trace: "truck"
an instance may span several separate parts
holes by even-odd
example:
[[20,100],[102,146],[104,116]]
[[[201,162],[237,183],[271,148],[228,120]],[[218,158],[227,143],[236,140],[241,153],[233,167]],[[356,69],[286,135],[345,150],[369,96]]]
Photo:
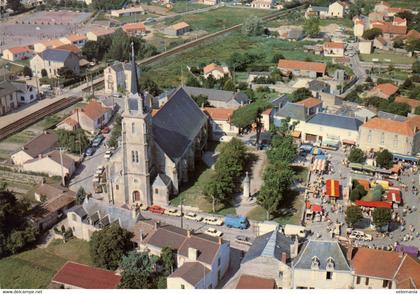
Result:
[[224,224],[229,228],[237,228],[243,230],[241,229],[246,229],[249,227],[249,223],[248,219],[244,216],[236,215],[226,215],[224,218]]
[[305,238],[307,234],[307,231],[305,227],[303,226],[287,224],[283,227],[283,231],[284,235],[289,236],[297,236],[303,238]]

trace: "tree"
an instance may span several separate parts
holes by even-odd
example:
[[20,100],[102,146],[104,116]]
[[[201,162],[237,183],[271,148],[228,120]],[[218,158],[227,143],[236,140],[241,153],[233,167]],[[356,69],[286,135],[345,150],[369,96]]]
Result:
[[285,59],[284,55],[280,53],[276,53],[273,55],[272,62],[276,64],[279,62],[279,60],[284,59]]
[[384,149],[384,150],[376,152],[376,164],[380,167],[388,169],[392,167],[393,165],[393,155],[386,149]]
[[203,193],[208,197],[211,199],[212,205],[212,210],[214,214],[215,210],[216,204],[224,202],[226,200],[227,194],[233,191],[233,183],[229,182],[230,178],[223,178],[217,175],[216,175],[208,182],[204,185]]
[[359,206],[350,206],[346,209],[345,216],[345,220],[347,224],[351,227],[352,227],[363,218],[362,212]]
[[238,128],[243,129],[248,127],[254,124],[257,132],[257,136],[256,141],[258,145],[262,126],[261,117],[261,113],[271,105],[267,101],[260,100],[253,103],[243,106],[233,112],[231,123]]
[[291,136],[287,136],[283,137],[279,136],[274,136],[272,140],[272,149],[267,152],[267,158],[272,162],[280,162],[280,161],[284,162],[289,163],[293,162],[297,155],[297,149],[295,145]]
[[192,95],[192,98],[200,108],[201,107],[203,106],[206,107],[210,105],[208,101],[208,97],[204,95],[201,94],[196,96]]
[[410,52],[419,51],[420,49],[420,40],[416,39],[409,39],[406,43],[406,50]]
[[14,10],[12,11],[16,12],[20,11],[23,7],[23,5],[22,5],[20,0],[8,0],[6,5],[6,8],[9,9]]
[[155,276],[156,259],[144,252],[130,251],[128,255],[123,257],[120,265],[121,271],[121,281],[117,288],[124,289],[151,289],[156,287]]
[[160,261],[162,262],[166,276],[168,276],[173,273],[174,270],[176,266],[176,262],[175,258],[174,253],[170,247],[165,247],[161,249]]
[[352,184],[352,189],[350,195],[350,199],[353,203],[354,202],[357,200],[359,200],[367,194],[367,192],[362,185],[360,185],[355,179]]
[[18,200],[12,192],[4,190],[0,190],[0,257],[2,257],[19,252],[27,245],[35,241],[38,233],[35,227],[32,225],[27,217],[30,213],[30,205],[26,201]]
[[186,82],[186,86],[195,87],[201,87],[201,85],[198,79],[191,75],[190,75],[187,80]]
[[23,69],[23,74],[26,78],[26,76],[32,77],[33,75],[32,70],[30,69],[31,68],[25,65]]
[[83,203],[86,197],[86,192],[83,187],[84,186],[80,186],[76,194],[76,204],[78,204],[79,205]]
[[420,106],[417,106],[415,109],[414,113],[417,115],[420,115]]
[[375,39],[378,36],[382,35],[382,30],[378,28],[373,28],[365,31],[362,36],[364,39],[371,40]]
[[313,38],[318,36],[320,32],[320,22],[319,18],[315,17],[311,17],[307,19],[306,19],[303,25],[303,29],[306,34]]
[[81,154],[89,145],[89,140],[86,135],[83,129],[80,128],[73,131],[70,131],[62,129],[58,129],[56,132],[58,137],[58,141],[60,146],[65,148],[68,151],[74,154]]
[[350,162],[357,163],[364,163],[366,159],[366,157],[363,151],[359,148],[352,148],[348,157],[348,159]]
[[420,60],[419,62],[418,60],[414,62],[412,66],[412,69],[413,73],[420,74]]
[[247,18],[243,24],[242,27],[242,33],[249,36],[258,36],[263,34],[264,32],[264,28],[262,20],[259,17],[255,16],[250,16],[252,17]]
[[312,97],[312,95],[311,91],[304,87],[296,89],[293,93],[292,91],[291,100],[293,102],[297,102],[305,99],[309,97]]
[[133,243],[130,241],[134,234],[120,227],[118,223],[114,223],[109,226],[99,231],[93,232],[90,243],[90,254],[95,265],[112,270],[116,269],[121,261],[123,256],[133,249]]
[[392,214],[391,209],[383,207],[377,207],[379,208],[375,208],[372,214],[373,224],[378,228],[380,228],[384,226],[389,224],[391,220]]
[[224,83],[223,90],[228,91],[235,91],[236,89],[236,87],[234,83],[231,79],[229,79]]
[[141,78],[140,80],[140,84],[139,84],[141,89],[146,91],[152,95],[155,96],[159,95],[162,91],[161,90],[155,81],[149,78]]

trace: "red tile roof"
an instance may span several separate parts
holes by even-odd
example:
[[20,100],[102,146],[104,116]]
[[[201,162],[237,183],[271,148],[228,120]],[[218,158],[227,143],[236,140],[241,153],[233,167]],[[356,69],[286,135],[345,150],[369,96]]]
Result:
[[413,29],[414,30],[410,30],[407,34],[406,37],[410,39],[420,39],[420,32],[417,31]]
[[276,288],[276,284],[274,279],[269,279],[248,275],[241,275],[237,285],[236,284],[236,289],[274,289]]
[[280,69],[291,70],[297,70],[295,69],[301,70],[314,71],[318,73],[325,73],[326,69],[326,63],[311,62],[296,60],[292,60],[282,59],[280,60],[279,61],[278,66]]
[[415,99],[411,99],[407,97],[403,96],[399,96],[395,98],[394,102],[397,103],[403,103],[407,104],[412,108],[420,107],[420,100]]
[[355,272],[355,275],[362,276],[376,277],[383,279],[392,280],[400,265],[402,260],[402,256],[398,253],[393,251],[392,252],[388,251],[372,249],[368,248],[357,248],[353,256],[351,263],[352,267]]
[[343,49],[345,48],[345,44],[340,42],[327,42],[325,43],[324,44],[324,48],[330,48],[339,49]]
[[99,118],[103,115],[111,110],[110,108],[106,107],[105,107],[99,102],[95,100],[91,100],[88,104],[83,107],[80,111],[84,113],[90,118],[94,120],[98,119]]
[[393,22],[398,23],[402,23],[406,22],[406,19],[398,17],[394,17]]
[[[406,136],[412,136],[415,134],[414,129],[407,121],[401,122],[388,119],[380,118],[374,118],[370,120],[369,120],[361,126],[362,128],[382,130],[388,132],[399,134]],[[412,120],[411,122],[415,127],[416,123],[416,120]]]
[[376,86],[371,90],[369,92],[379,91],[384,94],[388,96],[388,97],[391,96],[397,92],[399,88],[396,86],[390,83],[385,83],[383,84],[379,84]]
[[[397,288],[401,289],[405,289],[408,287],[406,286],[403,287],[398,285],[408,284],[412,287],[409,288],[417,289],[420,288],[420,261],[417,259],[409,255],[405,255],[405,256],[399,269],[395,276],[397,283]],[[409,281],[409,283],[406,282]]]
[[87,39],[86,35],[82,34],[73,34],[63,37],[72,42],[73,42],[85,40],[87,40]]
[[176,30],[183,29],[189,27],[189,24],[185,22],[180,22],[178,23],[177,23],[171,26],[172,28]]
[[223,73],[224,73],[224,71],[223,67],[217,64],[213,63],[212,63],[208,65],[203,68],[204,75],[205,74],[209,73],[215,70],[217,70]]
[[310,97],[296,103],[302,105],[303,105],[308,108],[310,108],[318,105],[322,103],[323,102],[319,99],[311,97]]
[[67,51],[77,54],[79,54],[81,51],[78,47],[72,44],[66,44],[59,46],[56,48],[55,49]]
[[72,262],[68,261],[56,274],[53,278],[51,282],[68,285],[84,289],[115,289],[120,282],[121,277],[113,272],[106,270]]
[[234,109],[222,108],[216,108],[206,107],[205,109],[204,107],[204,112],[213,120],[225,121],[229,121],[234,111]]
[[399,26],[391,25],[393,24],[386,22],[379,21],[372,23],[372,28],[377,28],[381,29],[383,33],[395,34],[400,35],[405,35],[407,31],[407,27],[405,26]]
[[388,208],[392,208],[392,204],[384,201],[372,201],[356,200],[355,203],[358,206],[369,207],[374,208],[383,207]]
[[32,50],[31,50],[27,47],[15,47],[11,48],[5,49],[8,50],[13,54],[17,54],[25,52],[32,52]]
[[144,23],[140,22],[141,23],[128,23],[123,25],[122,27],[123,31],[127,32],[132,31],[146,31],[146,29]]

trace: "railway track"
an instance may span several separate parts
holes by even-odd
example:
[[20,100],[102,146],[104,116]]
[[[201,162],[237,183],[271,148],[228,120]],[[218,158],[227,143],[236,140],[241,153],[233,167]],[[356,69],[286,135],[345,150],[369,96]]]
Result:
[[82,97],[71,97],[67,98],[64,98],[34,112],[29,115],[22,118],[0,129],[0,141],[22,130],[39,121],[45,117],[49,115],[55,114],[55,113],[64,109],[80,101],[82,101]]
[[[171,56],[188,49],[199,45],[206,41],[231,32],[241,28],[242,24],[238,24],[229,28],[213,33],[209,34],[186,43],[173,48],[164,52],[142,60],[138,62],[141,65],[147,65],[157,61],[162,58]],[[265,21],[271,21],[277,19],[290,13],[293,11],[302,9],[307,6],[304,4],[287,10],[282,10],[271,15],[266,16],[262,18]]]

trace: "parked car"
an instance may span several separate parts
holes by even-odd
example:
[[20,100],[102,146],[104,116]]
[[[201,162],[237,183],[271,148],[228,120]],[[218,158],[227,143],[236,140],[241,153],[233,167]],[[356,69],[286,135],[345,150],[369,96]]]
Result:
[[104,166],[101,165],[97,167],[95,174],[97,175],[101,175],[104,171],[105,170]]
[[107,159],[111,158],[112,154],[112,151],[111,150],[107,150],[105,153],[104,158]]
[[165,213],[165,209],[161,207],[158,205],[152,205],[148,210],[152,212],[152,213],[163,214]]
[[248,219],[244,216],[236,215],[226,215],[224,218],[224,224],[229,228],[237,228],[243,230],[241,229],[246,229],[249,227],[249,223]]
[[223,234],[224,233],[214,228],[211,228],[211,227],[207,229],[204,233],[211,236],[216,237],[221,237]]
[[221,137],[220,137],[219,141],[222,142],[229,142],[234,138],[231,136],[223,136]]
[[108,127],[104,127],[101,131],[102,134],[108,134],[110,132],[110,128]]
[[223,225],[223,220],[219,218],[213,217],[207,217],[205,218],[204,218],[203,222],[207,224],[213,225],[217,225],[219,226]]
[[91,156],[95,153],[96,149],[92,147],[90,147],[85,151],[85,155],[87,156]]
[[200,216],[195,213],[191,212],[187,212],[189,213],[186,213],[184,217],[187,219],[188,219],[200,222],[201,221],[203,220],[203,217]]
[[235,241],[236,242],[240,244],[248,245],[251,246],[252,244],[251,239],[249,237],[241,235],[237,235],[239,236],[236,236]]
[[175,208],[171,208],[166,210],[165,211],[164,213],[168,215],[174,216],[181,217],[182,215],[181,211],[177,211],[179,210]]
[[100,135],[96,136],[92,143],[92,147],[96,147],[100,146],[100,145],[104,139],[104,136],[102,134],[98,134]]

